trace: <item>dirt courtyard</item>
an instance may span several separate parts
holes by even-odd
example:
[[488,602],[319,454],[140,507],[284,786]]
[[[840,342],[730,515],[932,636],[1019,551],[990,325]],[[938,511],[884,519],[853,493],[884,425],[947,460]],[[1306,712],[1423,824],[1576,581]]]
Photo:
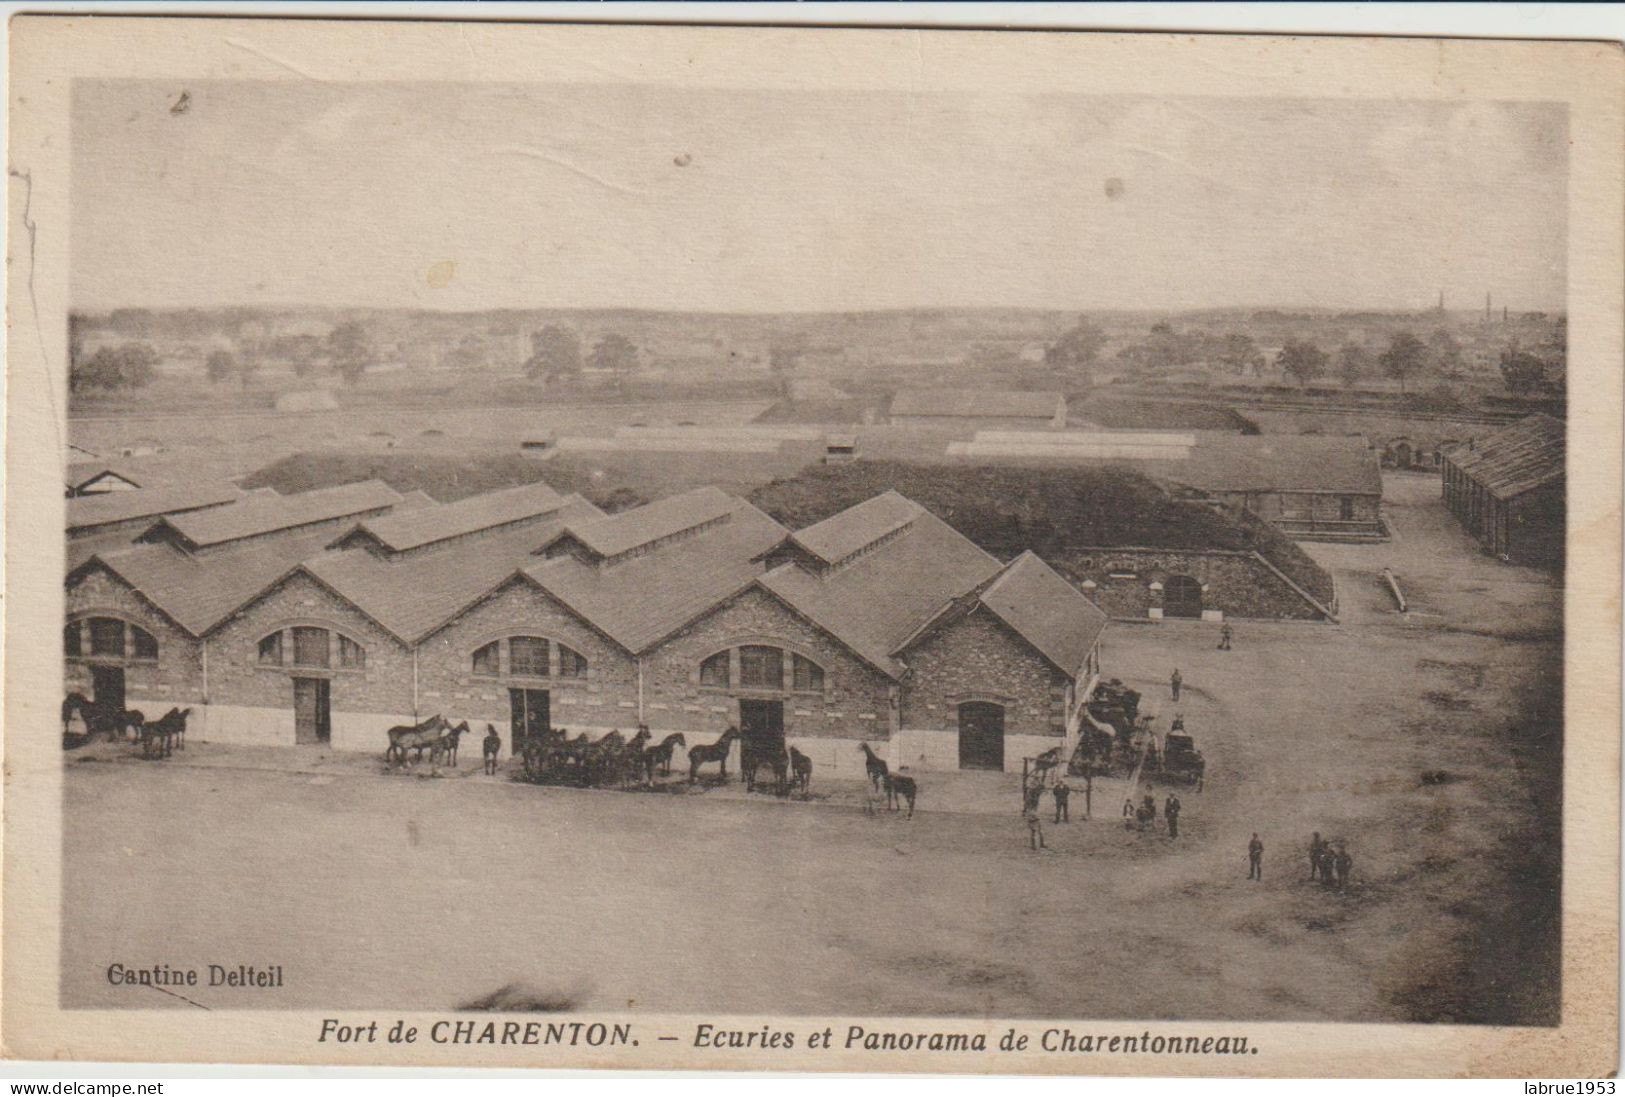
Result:
[[[1431,478],[1389,480],[1390,545],[1306,547],[1337,576],[1342,624],[1236,622],[1234,651],[1217,652],[1215,624],[1111,625],[1102,647],[1105,671],[1137,685],[1165,724],[1178,711],[1209,760],[1206,791],[1185,791],[1179,838],[1126,831],[1120,821],[1122,785],[1097,785],[1093,820],[1046,827],[1050,853],[1030,854],[1011,775],[1008,813],[933,811],[933,773],[922,773],[918,815],[869,817],[850,803],[585,792],[479,779],[441,781],[159,763],[66,764],[62,999],[65,1007],[192,1007],[155,989],[109,985],[107,966],[282,964],[284,987],[253,992],[189,988],[185,994],[208,1008],[450,1008],[519,980],[579,1009],[699,1012],[1542,1023],[1556,1022],[1556,898],[1560,804],[1560,588],[1551,578],[1486,559],[1448,518]],[[1307,881],[1306,841],[1314,831],[1348,842],[1354,882],[1341,894]],[[1384,565],[1401,575],[1413,612],[1397,614],[1376,578]],[[1245,847],[1253,831],[1266,843],[1263,881],[1247,880]],[[1177,665],[1187,689],[1176,707],[1165,682]]]

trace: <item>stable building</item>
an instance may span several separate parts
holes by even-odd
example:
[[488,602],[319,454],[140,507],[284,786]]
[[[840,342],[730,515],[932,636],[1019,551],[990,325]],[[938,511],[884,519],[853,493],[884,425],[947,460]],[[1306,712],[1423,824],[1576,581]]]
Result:
[[1462,524],[1491,554],[1509,562],[1560,570],[1564,565],[1566,538],[1566,428],[1563,422],[1543,414],[1529,417],[1481,439],[1453,446],[1444,453],[1441,479],[1444,502]]
[[201,530],[161,520],[137,546],[96,555],[68,575],[68,686],[91,693],[95,703],[153,710],[191,706],[198,739],[257,744],[325,743],[339,750],[379,751],[387,728],[439,715],[500,728],[508,750],[518,752],[528,738],[562,729],[594,736],[646,724],[657,737],[680,731],[688,742],[710,742],[732,725],[751,738],[795,744],[825,772],[862,774],[864,741],[902,767],[1019,769],[1022,758],[1065,743],[1099,672],[1098,643],[1107,616],[1035,555],[1002,564],[915,503],[889,492],[798,532],[789,531],[749,503],[714,488],[701,488],[611,516],[582,499],[536,487],[358,520],[335,536],[323,508],[282,496],[283,517]]
[[892,425],[961,428],[1003,427],[1036,429],[1063,428],[1067,423],[1067,401],[1063,393],[1015,390],[930,388],[900,390],[892,396],[888,419]]

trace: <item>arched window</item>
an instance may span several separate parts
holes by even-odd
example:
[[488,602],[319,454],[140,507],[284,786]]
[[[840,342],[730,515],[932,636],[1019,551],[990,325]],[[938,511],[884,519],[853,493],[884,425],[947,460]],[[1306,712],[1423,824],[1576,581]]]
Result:
[[572,649],[560,644],[555,644],[558,654],[559,676],[566,678],[576,678],[585,677],[587,672],[587,664],[585,658]]
[[473,655],[473,674],[480,676],[497,677],[500,672],[500,641],[493,641],[476,650]]
[[344,634],[320,626],[294,626],[269,633],[260,639],[257,646],[257,658],[260,665],[273,667],[290,666],[305,669],[363,670],[367,664],[364,645]]
[[706,659],[701,665],[700,672],[701,685],[726,689],[730,685],[729,650],[723,650]]
[[793,654],[793,688],[800,692],[821,692],[824,688],[824,672],[821,666],[798,654]]
[[780,648],[754,645],[740,647],[740,684],[742,688],[783,689],[783,653]]
[[283,663],[282,633],[278,631],[263,637],[258,643],[258,659],[261,664],[279,666]]
[[329,667],[331,662],[329,633],[327,629],[301,626],[293,628],[293,662],[297,667],[324,668]]
[[516,676],[543,677],[548,675],[547,641],[543,638],[527,636],[516,636],[509,639],[510,657],[510,674]]
[[343,634],[338,634],[339,666],[345,669],[363,669],[365,665],[365,650],[361,645]]
[[158,657],[158,644],[156,638],[145,629],[117,618],[105,617],[93,617],[82,621],[71,622],[64,627],[64,651],[67,656],[137,661],[156,661]]

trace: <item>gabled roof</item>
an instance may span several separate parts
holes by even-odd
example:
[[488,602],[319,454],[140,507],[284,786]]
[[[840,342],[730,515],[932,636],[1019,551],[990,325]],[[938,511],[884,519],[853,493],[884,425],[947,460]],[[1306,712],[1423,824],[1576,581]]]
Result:
[[1542,413],[1523,419],[1468,446],[1459,444],[1448,451],[1448,460],[1497,498],[1508,499],[1563,479],[1566,471],[1566,428],[1563,422]]
[[420,507],[403,513],[395,509],[383,516],[364,520],[354,532],[367,536],[389,552],[406,552],[482,531],[558,513],[567,501],[546,482],[538,482],[468,497],[451,503]]
[[1106,625],[1107,614],[1029,550],[1010,563],[981,593],[978,601],[1066,674],[1075,676]]
[[67,527],[70,533],[117,523],[197,511],[222,506],[241,499],[244,493],[234,485],[223,481],[168,485],[67,500]]
[[320,550],[330,531],[320,531],[261,541],[198,557],[167,543],[137,545],[96,555],[78,566],[69,576],[69,583],[95,566],[107,568],[192,636],[202,636],[296,567],[302,559]]
[[1146,462],[1140,466],[1147,474],[1200,490],[1222,492],[1295,492],[1345,494],[1382,494],[1382,483],[1378,455],[1372,451],[1362,436],[1274,435],[1251,436],[1204,434],[1185,460]]
[[385,483],[376,479],[284,496],[250,496],[221,509],[164,517],[143,539],[155,538],[160,527],[166,527],[180,536],[189,547],[200,548],[220,546],[244,539],[280,532],[391,507],[403,498]]
[[1062,396],[1059,392],[999,390],[949,389],[901,389],[893,397],[890,409],[892,415],[977,418],[1028,418],[1048,420],[1055,418],[1059,412]]
[[602,512],[577,496],[570,496],[560,510],[543,522],[488,533],[459,542],[454,547],[385,558],[360,548],[316,554],[302,561],[305,569],[405,643],[425,637],[517,575],[521,568],[534,562],[533,549],[571,519],[586,520]]
[[90,461],[73,463],[68,466],[64,479],[66,488],[70,490],[82,489],[98,480],[109,478],[121,480],[137,489],[142,488],[142,481],[150,478],[143,475],[139,476],[127,468],[106,462]]
[[622,513],[587,521],[571,521],[565,532],[599,558],[613,558],[729,517],[738,509],[741,501],[717,488],[708,486],[674,495]]
[[849,565],[820,574],[786,563],[761,577],[759,584],[825,630],[874,667],[896,678],[906,669],[894,654],[913,634],[952,603],[994,576],[1001,569],[998,561],[928,511],[918,507],[918,514],[902,531],[877,550],[857,557]]
[[523,571],[526,577],[629,652],[641,653],[750,585],[762,573],[758,558],[785,538],[787,530],[748,502],[716,492],[729,502],[728,519],[689,537],[674,541],[608,568],[600,568],[569,555],[534,563]]
[[794,543],[828,565],[836,565],[878,541],[906,527],[924,512],[924,508],[891,489],[790,535]]

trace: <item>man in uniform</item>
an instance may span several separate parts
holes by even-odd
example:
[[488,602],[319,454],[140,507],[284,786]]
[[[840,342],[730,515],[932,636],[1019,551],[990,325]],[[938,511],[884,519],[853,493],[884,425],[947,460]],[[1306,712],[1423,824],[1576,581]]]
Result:
[[1256,832],[1252,836],[1248,846],[1249,866],[1248,880],[1262,880],[1262,858],[1264,850],[1264,846]]
[[1309,847],[1310,871],[1309,880],[1312,881],[1316,879],[1319,873],[1322,859],[1326,845],[1318,832],[1314,832]]
[[501,747],[501,739],[493,725],[488,723],[488,729],[482,744],[485,775],[495,775],[497,771],[498,759]]
[[1055,824],[1070,822],[1069,809],[1069,802],[1070,788],[1062,776],[1051,789],[1055,802]]
[[1182,683],[1182,676],[1179,668],[1174,668],[1170,681],[1172,698],[1173,702],[1178,702],[1180,698],[1181,687]]
[[1164,813],[1167,823],[1170,838],[1177,838],[1178,830],[1178,821],[1182,806],[1177,795],[1170,795],[1165,802]]
[[1228,622],[1222,624],[1220,632],[1220,641],[1218,645],[1218,650],[1231,650],[1232,627]]

